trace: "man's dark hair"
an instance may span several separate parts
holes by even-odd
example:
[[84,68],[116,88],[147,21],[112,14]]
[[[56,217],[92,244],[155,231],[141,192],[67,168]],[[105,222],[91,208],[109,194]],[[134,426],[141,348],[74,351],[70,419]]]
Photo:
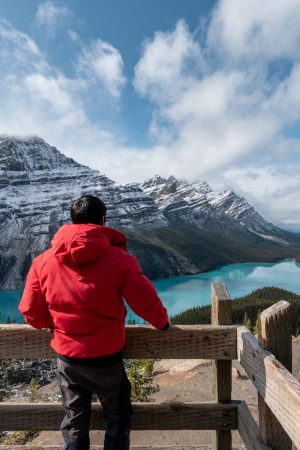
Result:
[[90,223],[100,225],[101,218],[105,218],[107,209],[103,201],[96,197],[91,195],[87,195],[79,198],[80,199],[75,200],[71,207],[70,211],[72,222],[75,224]]

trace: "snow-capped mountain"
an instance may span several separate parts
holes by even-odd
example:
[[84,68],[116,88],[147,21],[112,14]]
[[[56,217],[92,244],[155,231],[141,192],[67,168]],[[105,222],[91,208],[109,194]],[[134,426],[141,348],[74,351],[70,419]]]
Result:
[[176,179],[173,175],[166,179],[157,175],[147,180],[139,186],[154,200],[156,205],[166,219],[173,221],[182,221],[186,223],[191,223],[198,227],[208,229],[219,234],[240,236],[251,233],[258,235],[266,239],[276,239],[280,240],[282,236],[282,231],[267,221],[259,214],[254,209],[244,198],[238,195],[231,190],[227,190],[220,192],[216,192],[205,182],[188,183],[185,181]]
[[136,184],[131,185],[119,186],[99,172],[79,164],[64,155],[41,139],[36,137],[23,138],[0,136],[0,280],[7,279],[4,286],[21,285],[33,257],[48,247],[52,236],[61,225],[69,220],[69,209],[73,200],[85,194],[99,195],[108,206],[108,220],[110,225],[116,227],[129,227],[141,224],[164,223],[153,200]]
[[[41,224],[51,225],[54,211],[56,216],[55,221],[62,222],[69,219],[69,210],[71,202],[76,198],[84,194],[92,194],[101,196],[108,205],[108,218],[114,226],[126,226],[143,222],[151,223],[159,220],[157,209],[152,199],[136,184],[120,186],[98,171],[82,165],[67,157],[41,139],[36,137],[25,139],[10,137],[0,137],[0,195],[1,201],[0,218],[1,222],[6,218],[23,218],[34,214],[36,218],[35,229],[39,228]],[[42,217],[38,217],[40,212]]]
[[[0,135],[0,288],[7,289],[22,287],[33,258],[48,247],[54,234],[61,225],[69,221],[69,210],[73,200],[85,194],[99,195],[108,207],[107,221],[109,226],[125,229],[129,239],[129,247],[138,257],[143,268],[149,276],[160,278],[183,273],[192,273],[228,262],[256,259],[252,247],[253,242],[271,246],[270,258],[274,258],[274,249],[287,244],[284,233],[264,220],[247,202],[232,191],[215,193],[206,182],[188,184],[173,177],[164,179],[157,176],[140,184],[118,185],[98,171],[82,165],[67,157],[38,137],[21,138]],[[261,261],[267,256],[260,256]]]

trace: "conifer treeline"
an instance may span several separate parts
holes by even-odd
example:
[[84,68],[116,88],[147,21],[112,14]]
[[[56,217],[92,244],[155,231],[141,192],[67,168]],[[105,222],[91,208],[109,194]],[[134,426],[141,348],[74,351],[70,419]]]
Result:
[[[299,336],[300,332],[300,296],[286,290],[274,287],[265,287],[256,290],[249,294],[232,301],[232,319],[234,324],[244,324],[249,327],[255,332],[257,325],[257,318],[260,312],[269,307],[280,300],[286,300],[291,304],[292,318],[292,329],[293,335]],[[205,306],[194,307],[172,317],[171,320],[172,324],[211,324],[211,306],[209,305]]]

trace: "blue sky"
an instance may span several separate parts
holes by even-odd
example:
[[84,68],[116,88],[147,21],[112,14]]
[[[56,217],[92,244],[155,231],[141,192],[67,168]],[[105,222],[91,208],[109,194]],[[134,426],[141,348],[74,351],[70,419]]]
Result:
[[[156,30],[168,30],[174,28],[178,20],[184,17],[190,28],[196,32],[204,15],[208,16],[214,3],[213,1],[202,1],[200,7],[198,0],[190,0],[186,6],[183,0],[166,0],[162,1],[134,0],[127,1],[121,0],[74,0],[67,2],[42,2],[38,0],[26,0],[26,5],[19,0],[4,0],[0,5],[0,16],[6,19],[19,30],[24,32],[33,38],[41,50],[46,52],[48,62],[56,66],[68,76],[73,78],[79,46],[73,43],[66,32],[66,24],[69,30],[77,33],[82,45],[87,45],[90,41],[99,39],[109,43],[121,53],[124,63],[123,74],[130,81],[134,76],[134,68],[140,57],[142,44],[145,39],[151,37]],[[104,115],[94,106],[94,101],[88,106],[91,119],[101,118],[101,122],[110,124],[113,115],[113,122],[117,121],[124,138],[132,145],[150,146],[153,142],[147,131],[151,120],[152,109],[146,100],[136,95],[134,88],[129,81],[123,92],[122,110],[115,109],[115,105],[110,105],[110,117],[107,117],[107,105],[105,105]],[[57,15],[52,25],[44,23],[37,27],[36,15],[39,7],[45,6],[45,15],[52,8],[46,5],[52,5],[57,11]],[[45,33],[45,25],[48,30]]]
[[141,181],[158,173],[163,176],[173,175],[192,181],[205,178],[215,189],[232,188],[247,198],[265,218],[291,231],[300,229],[300,0],[221,0],[217,1],[181,0],[74,0],[70,1],[0,0],[0,133],[23,135],[37,134],[66,154],[81,162],[99,170],[118,182]]

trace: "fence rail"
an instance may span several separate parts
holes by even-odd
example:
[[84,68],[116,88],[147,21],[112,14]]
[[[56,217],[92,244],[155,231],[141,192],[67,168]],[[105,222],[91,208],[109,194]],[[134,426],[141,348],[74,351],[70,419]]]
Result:
[[[134,415],[133,430],[140,430],[232,430],[237,429],[237,404],[195,403],[172,402],[152,403],[133,403]],[[29,430],[58,430],[64,414],[61,403],[6,403],[0,403],[0,418],[1,428],[7,431]],[[98,404],[92,404],[91,430],[104,429],[104,423],[102,415],[102,407]]]
[[[126,339],[127,343],[123,353],[125,359],[131,358],[140,359],[148,358],[153,359],[188,359],[229,360],[236,359],[237,353],[236,326],[232,326],[188,325],[173,326],[165,332],[159,331],[151,327],[144,325],[139,326],[133,325],[126,326]],[[56,356],[50,347],[51,334],[50,330],[37,330],[27,325],[13,325],[0,325],[0,359],[8,359],[12,358],[21,359],[28,359],[53,358]]]
[[[291,342],[289,304],[281,301],[264,312],[260,320],[260,343],[245,327],[231,325],[231,303],[226,287],[222,284],[214,284],[212,291],[212,326],[174,326],[162,333],[148,326],[126,326],[127,343],[124,353],[124,358],[183,359],[213,359],[213,403],[164,402],[160,403],[133,403],[135,414],[133,429],[140,430],[213,430],[213,450],[232,450],[231,430],[238,430],[248,450],[288,450],[292,444],[300,449],[300,384],[277,359],[283,360],[290,351]],[[5,431],[20,430],[58,430],[63,414],[62,405],[55,403],[16,403],[2,402],[0,406],[0,429]],[[34,330],[28,325],[0,325],[0,359],[23,358],[27,359],[52,358],[56,356],[49,346],[51,335],[50,330]],[[245,402],[231,401],[231,387],[232,383],[231,364],[232,359],[238,359],[255,386],[260,397],[261,405],[269,408],[274,418],[261,420],[258,427]],[[104,428],[101,408],[98,404],[92,404],[91,429]],[[275,423],[279,423],[283,431],[272,431]],[[262,346],[272,349],[277,358]],[[16,447],[0,447],[7,450]],[[290,360],[290,353],[285,362]]]
[[271,448],[263,443],[260,434],[260,430],[251,413],[246,403],[243,400],[238,407],[238,429],[239,433],[243,440],[247,448],[247,449],[258,450],[271,450]]
[[250,333],[246,327],[239,327],[237,332],[238,344],[238,359],[256,388],[258,392],[262,397],[296,446],[300,448],[300,382],[268,351],[263,349],[259,344],[256,338]]

